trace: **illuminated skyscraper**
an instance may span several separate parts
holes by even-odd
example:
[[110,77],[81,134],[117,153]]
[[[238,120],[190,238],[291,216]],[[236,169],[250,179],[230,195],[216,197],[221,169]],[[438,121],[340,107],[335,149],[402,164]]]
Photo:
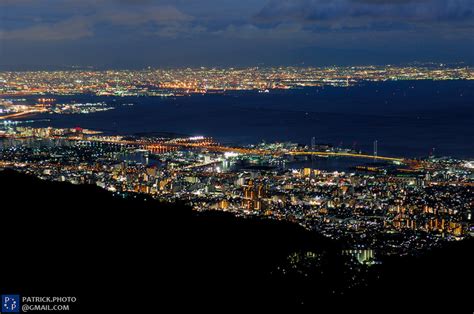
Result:
[[244,199],[242,204],[245,209],[252,210],[262,210],[264,206],[262,201],[267,195],[266,187],[264,184],[260,183],[255,184],[253,180],[249,180],[247,186],[246,184],[243,188]]

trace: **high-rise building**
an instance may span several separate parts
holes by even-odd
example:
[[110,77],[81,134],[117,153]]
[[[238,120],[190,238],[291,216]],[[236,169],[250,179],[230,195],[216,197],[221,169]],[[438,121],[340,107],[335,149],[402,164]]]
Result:
[[243,186],[243,193],[244,199],[242,204],[245,209],[252,210],[262,210],[264,206],[263,200],[267,197],[267,188],[265,184],[261,183],[256,183],[252,180],[249,180],[247,184]]

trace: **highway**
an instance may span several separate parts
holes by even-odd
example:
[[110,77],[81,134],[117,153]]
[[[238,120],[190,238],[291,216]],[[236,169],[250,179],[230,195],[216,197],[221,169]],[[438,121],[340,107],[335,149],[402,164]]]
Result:
[[290,152],[287,154],[292,155],[307,155],[326,156],[347,157],[370,159],[389,161],[400,162],[404,162],[407,160],[403,158],[390,157],[382,156],[377,156],[365,154],[361,154],[342,152],[315,152],[309,151],[307,152]]
[[16,113],[0,116],[0,120],[12,119],[22,117],[29,115],[34,114],[45,112],[48,110],[42,109],[31,109],[33,110],[28,110]]
[[277,151],[252,148],[232,147],[209,143],[209,139],[203,142],[192,143],[188,142],[162,142],[152,143],[143,141],[117,140],[94,138],[85,139],[66,137],[67,138],[60,137],[67,140],[97,142],[122,145],[136,146],[154,152],[162,152],[173,151],[179,148],[186,148],[203,149],[220,152],[231,152],[243,154],[257,155],[280,156],[288,155],[297,156],[311,155],[325,157],[344,157],[388,161],[406,163],[410,161],[407,158],[383,156],[345,152],[317,151]]
[[186,143],[178,146],[187,147],[202,148],[216,151],[227,152],[232,152],[245,154],[264,155],[273,155],[277,156],[286,155],[295,155],[299,156],[304,155],[325,156],[342,157],[346,157],[368,159],[382,160],[387,161],[400,162],[404,162],[407,160],[404,158],[381,156],[377,156],[365,154],[361,154],[345,152],[310,151],[274,151],[257,149],[243,148],[235,148],[226,146],[214,145],[203,145]]

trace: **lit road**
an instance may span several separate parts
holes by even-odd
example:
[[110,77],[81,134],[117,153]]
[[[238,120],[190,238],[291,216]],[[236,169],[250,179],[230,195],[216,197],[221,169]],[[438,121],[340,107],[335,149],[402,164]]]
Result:
[[403,158],[389,157],[381,156],[377,156],[365,154],[359,154],[343,152],[290,152],[287,154],[292,155],[307,155],[326,156],[347,157],[351,157],[360,158],[381,160],[388,161],[400,162],[404,162],[407,160]]
[[399,162],[404,162],[407,160],[404,158],[391,157],[383,156],[377,156],[365,154],[360,154],[345,152],[330,152],[322,151],[324,152],[312,151],[273,151],[256,149],[242,148],[236,148],[224,146],[214,145],[185,144],[183,144],[178,146],[189,147],[202,148],[216,151],[227,152],[232,152],[245,154],[264,155],[273,155],[277,156],[286,155],[307,155],[322,156],[345,157],[371,159],[388,161]]
[[311,151],[279,151],[250,148],[235,147],[223,146],[218,144],[207,139],[204,141],[195,143],[185,142],[166,142],[152,143],[143,141],[117,140],[94,138],[85,139],[73,138],[63,138],[68,140],[81,141],[98,142],[121,145],[137,146],[153,152],[164,152],[176,150],[180,148],[186,148],[203,149],[220,152],[232,152],[241,154],[277,156],[289,155],[296,156],[300,156],[309,155],[325,157],[344,157],[388,161],[405,163],[410,161],[408,159],[397,157],[377,156],[366,154],[361,154],[346,152]]
[[34,114],[45,112],[48,110],[42,109],[32,109],[34,110],[29,110],[16,113],[2,116],[0,116],[0,120],[10,119],[17,118],[29,115]]

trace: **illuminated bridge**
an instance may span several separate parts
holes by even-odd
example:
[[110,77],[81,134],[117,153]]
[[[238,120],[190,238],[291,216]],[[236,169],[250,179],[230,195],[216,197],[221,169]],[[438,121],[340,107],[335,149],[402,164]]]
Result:
[[172,141],[153,143],[140,141],[118,140],[111,141],[109,140],[94,139],[93,142],[104,142],[106,143],[140,147],[155,153],[163,153],[170,152],[185,148],[192,149],[202,149],[219,152],[232,152],[241,154],[277,156],[282,156],[286,155],[295,156],[306,156],[333,157],[344,157],[388,161],[405,163],[410,161],[404,158],[393,157],[345,152],[315,151],[278,151],[253,148],[233,147],[220,145],[211,139],[205,139],[193,142],[185,141]]
[[314,152],[310,151],[306,152],[303,151],[299,152],[290,152],[287,154],[292,155],[305,155],[326,156],[347,157],[351,157],[360,158],[380,160],[389,161],[400,162],[404,162],[407,160],[403,158],[389,157],[375,155],[361,154],[345,152]]
[[[297,156],[308,155],[326,157],[347,157],[367,159],[371,159],[387,161],[400,162],[404,162],[407,160],[404,158],[390,157],[374,155],[352,153],[348,152],[338,152],[316,151],[274,151],[258,149],[246,148],[240,148],[216,145],[206,145],[190,143],[184,143],[182,144],[160,144],[159,147],[170,145],[183,147],[190,148],[197,148],[206,149],[212,151],[227,152],[231,152],[244,154],[263,155],[273,155],[277,156],[288,155],[293,155]],[[149,145],[148,149],[153,149],[153,145]]]

